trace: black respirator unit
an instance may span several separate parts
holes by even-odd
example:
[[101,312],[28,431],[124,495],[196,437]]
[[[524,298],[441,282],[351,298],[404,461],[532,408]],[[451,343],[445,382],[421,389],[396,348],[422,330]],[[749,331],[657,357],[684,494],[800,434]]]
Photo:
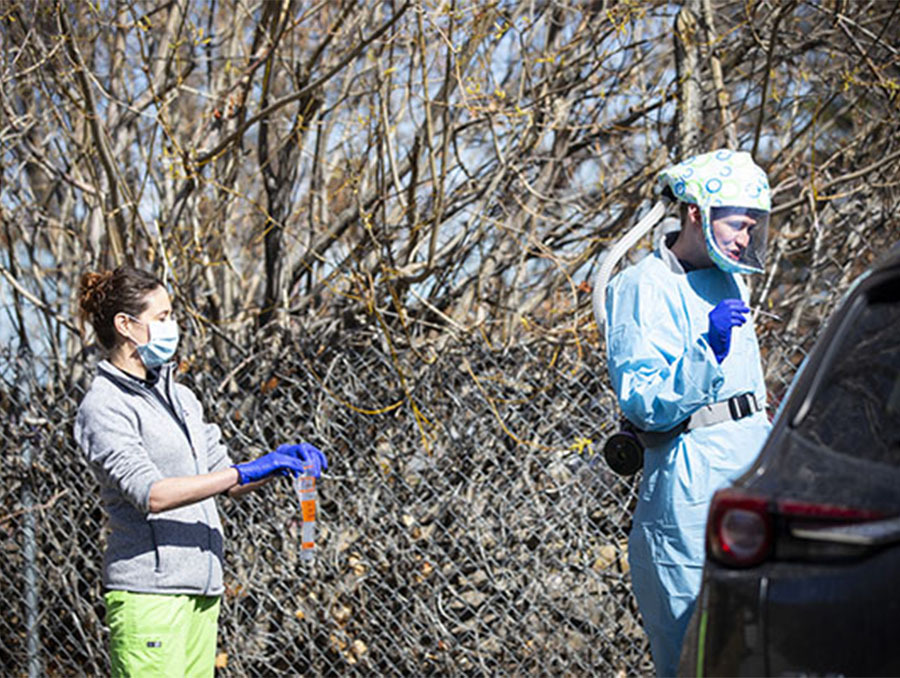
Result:
[[639,439],[633,425],[624,418],[620,423],[620,430],[609,437],[605,442],[603,450],[604,457],[609,467],[617,474],[623,476],[631,476],[643,467],[644,446]]
[[623,417],[620,421],[619,430],[608,438],[604,444],[603,451],[605,460],[611,469],[620,476],[631,476],[642,468],[645,447],[658,447],[668,443],[688,429],[688,420],[684,420],[672,429],[665,431],[646,431],[638,429],[630,421]]

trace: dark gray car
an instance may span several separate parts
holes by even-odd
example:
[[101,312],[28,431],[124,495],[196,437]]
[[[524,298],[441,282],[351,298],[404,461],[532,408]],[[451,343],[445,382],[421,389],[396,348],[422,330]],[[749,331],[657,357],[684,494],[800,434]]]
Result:
[[753,467],[731,487],[716,494],[711,504],[707,529],[707,556],[700,598],[683,646],[681,675],[811,676],[900,675],[900,493],[900,246],[896,246],[885,259],[857,280],[812,350],[791,387],[767,441]]

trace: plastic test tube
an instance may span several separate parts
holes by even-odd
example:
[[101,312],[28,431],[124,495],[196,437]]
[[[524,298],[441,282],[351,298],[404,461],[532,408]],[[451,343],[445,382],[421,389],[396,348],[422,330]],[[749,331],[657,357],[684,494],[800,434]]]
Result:
[[305,474],[294,477],[294,484],[300,505],[301,515],[301,542],[300,557],[301,561],[310,561],[314,559],[316,550],[316,530],[317,494],[315,477],[309,474]]

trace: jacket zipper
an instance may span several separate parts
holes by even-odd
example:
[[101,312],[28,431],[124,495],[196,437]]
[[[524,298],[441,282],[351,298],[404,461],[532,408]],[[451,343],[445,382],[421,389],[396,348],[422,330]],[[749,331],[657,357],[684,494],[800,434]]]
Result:
[[[170,403],[167,407],[163,402],[158,392],[154,391],[152,395],[147,393],[147,387],[138,388],[131,384],[110,373],[103,370],[107,377],[114,381],[123,385],[145,398],[149,398],[174,419],[184,434],[188,442],[194,462],[196,475],[200,474],[198,457],[186,422],[178,414],[179,410],[183,411],[181,404],[175,395],[172,385],[172,368],[168,368],[160,378],[165,380],[164,387],[169,398]],[[211,523],[205,500],[198,503],[203,514],[204,519],[209,529],[207,549],[208,555],[208,567],[206,584],[204,586],[203,595],[209,595],[214,566],[213,561],[213,551]],[[158,571],[161,562],[154,532],[153,537],[155,546]]]
[[[182,428],[188,440],[194,460],[196,475],[200,474],[198,455],[192,441],[187,423],[178,413],[184,410],[174,391],[171,368],[166,372],[164,387],[176,420]],[[214,565],[214,560],[212,538],[211,520],[207,508],[207,500],[202,500],[199,504],[208,528],[208,541],[207,545],[208,563],[207,579],[204,588],[204,595],[209,595]]]

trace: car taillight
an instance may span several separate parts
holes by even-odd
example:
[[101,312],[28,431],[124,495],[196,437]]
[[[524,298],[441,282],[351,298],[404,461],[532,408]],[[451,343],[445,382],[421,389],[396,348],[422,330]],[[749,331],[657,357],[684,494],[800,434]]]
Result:
[[769,502],[762,498],[746,495],[734,490],[729,489],[717,492],[714,496],[711,504],[707,529],[707,551],[709,556],[724,564],[735,567],[750,567],[766,559],[771,551],[773,537],[772,518],[769,511]]
[[735,487],[718,491],[712,499],[707,526],[707,556],[729,567],[751,567],[771,557],[781,560],[829,560],[859,556],[862,549],[867,548],[876,539],[867,533],[876,530],[879,535],[886,530],[893,530],[893,524],[883,526],[874,522],[885,518],[886,513],[852,507],[784,499],[774,500],[747,494]]

